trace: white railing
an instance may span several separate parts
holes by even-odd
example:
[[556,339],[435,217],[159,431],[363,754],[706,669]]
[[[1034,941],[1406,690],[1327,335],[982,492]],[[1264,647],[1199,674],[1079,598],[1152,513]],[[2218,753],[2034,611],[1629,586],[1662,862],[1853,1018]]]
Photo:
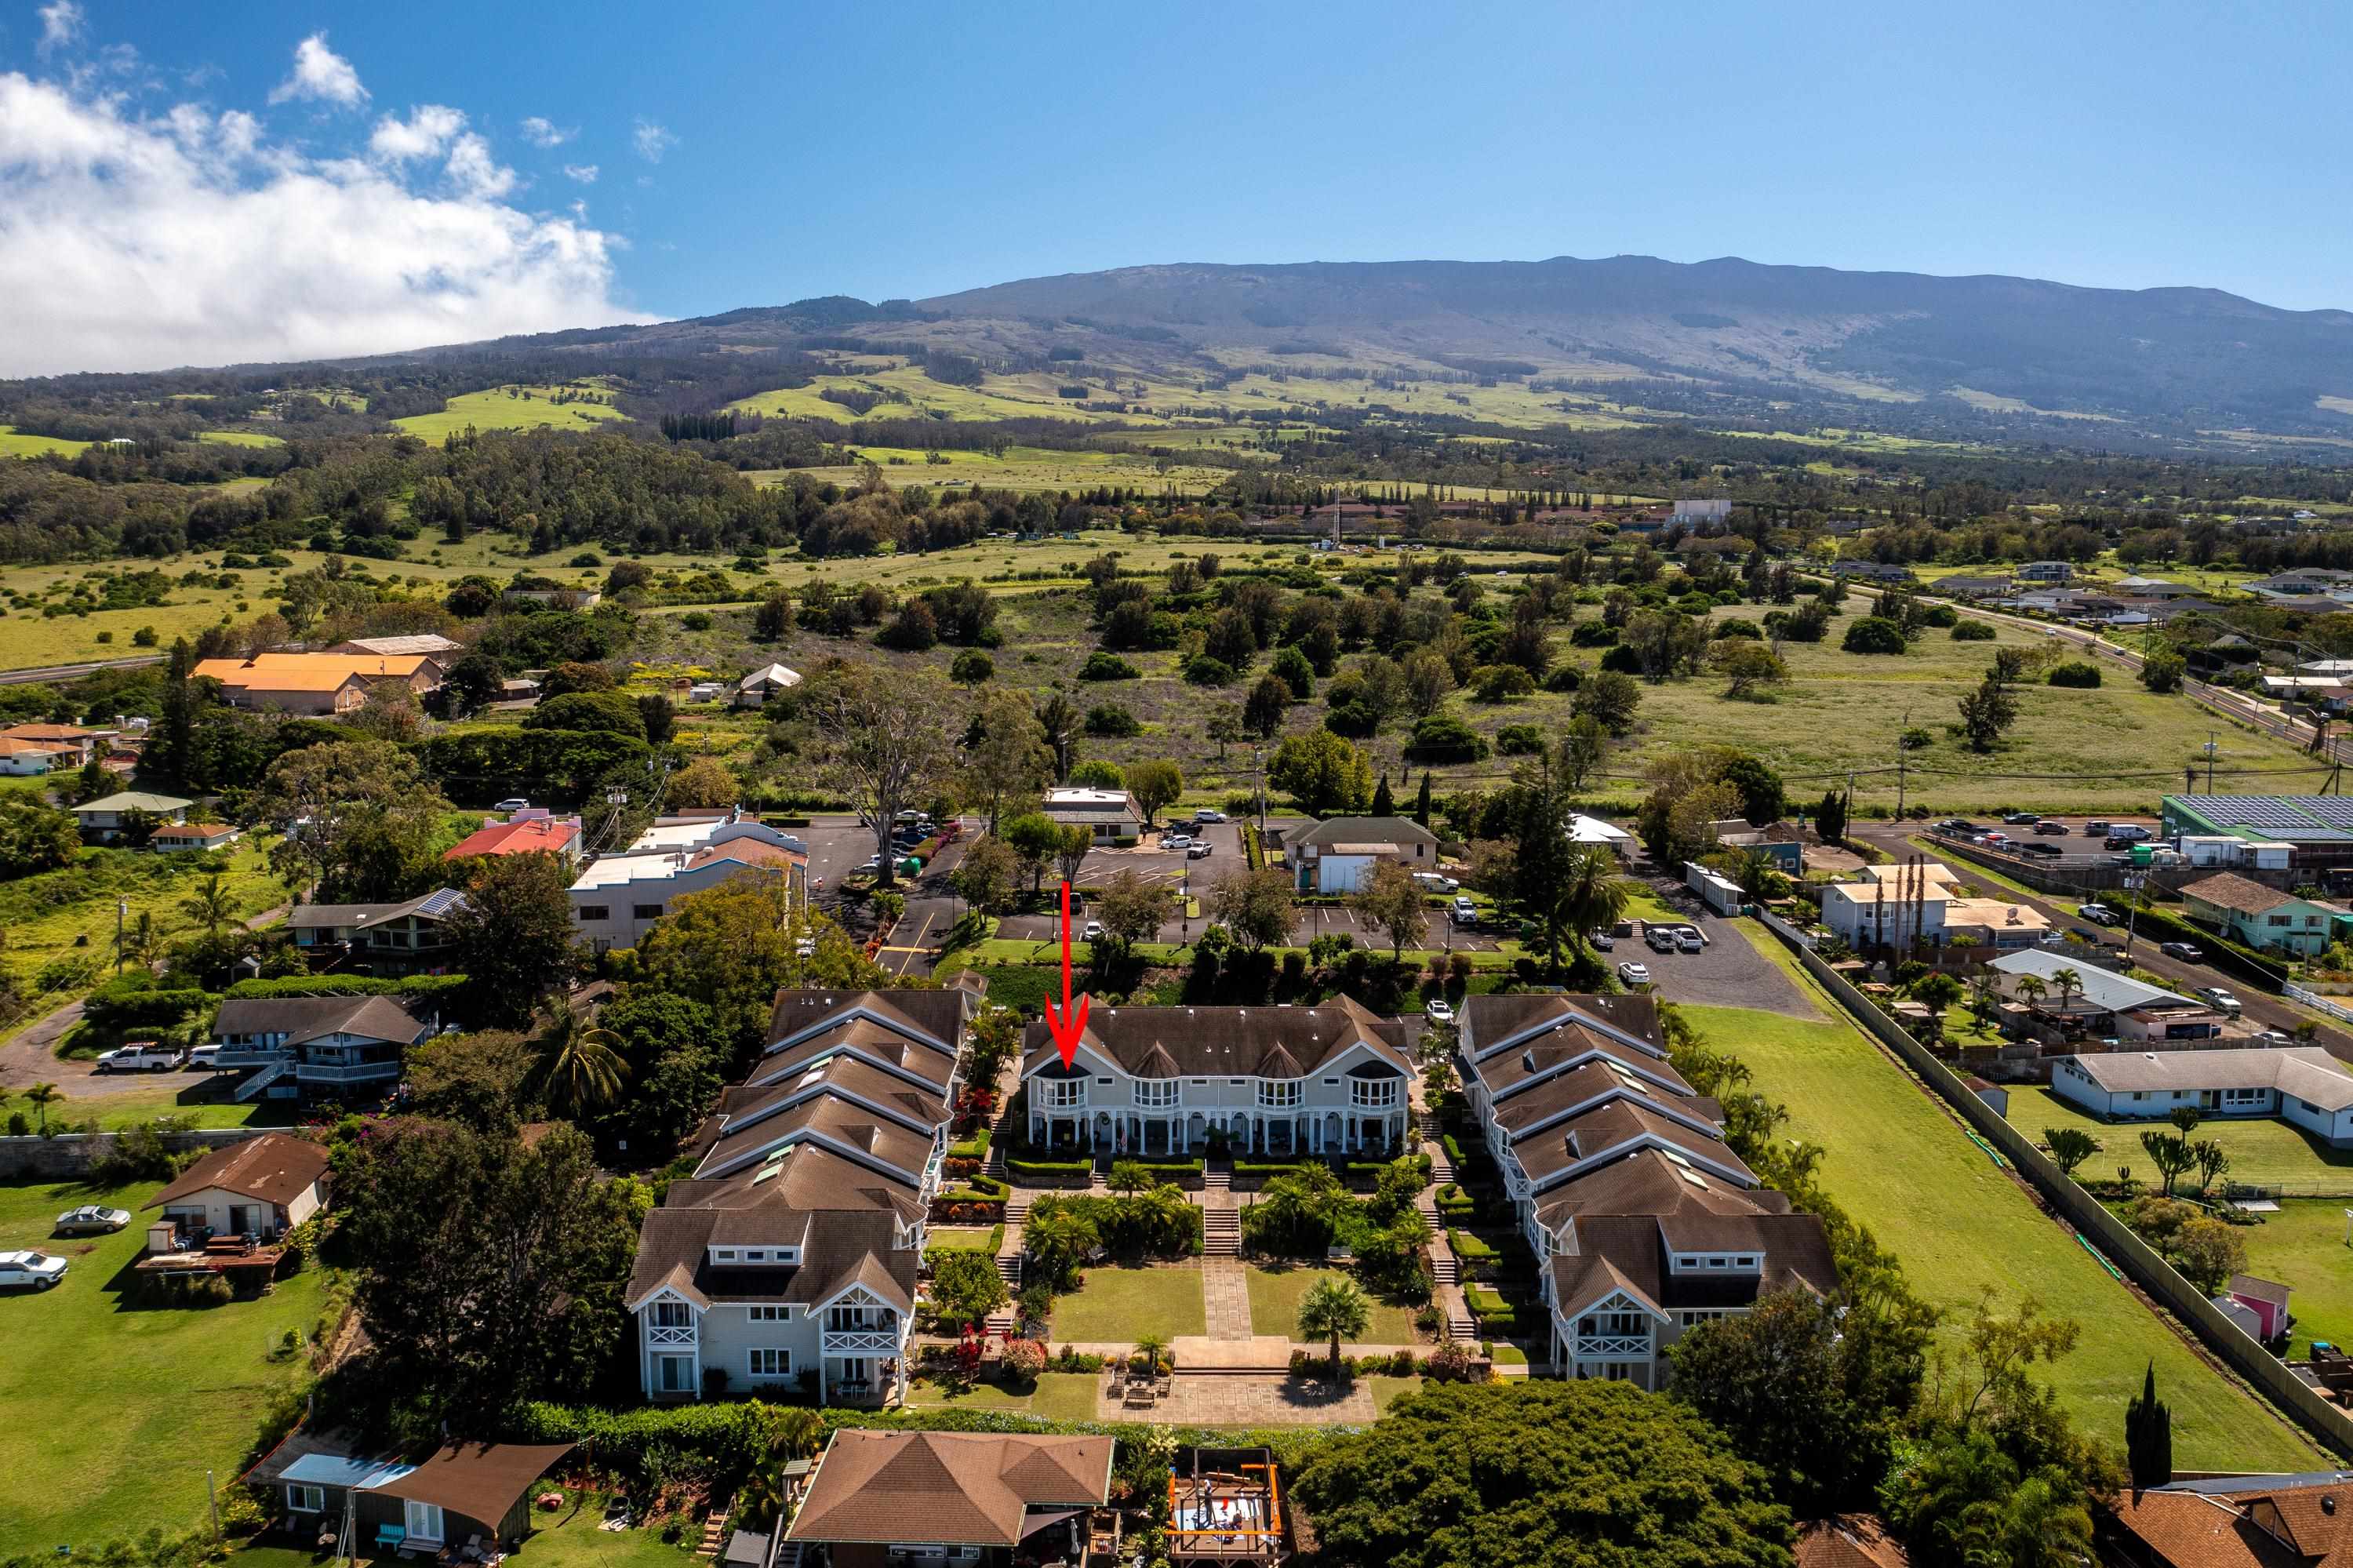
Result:
[[828,1355],[894,1354],[901,1349],[896,1331],[885,1330],[858,1330],[827,1331],[821,1335],[821,1351]]
[[663,1347],[695,1347],[699,1341],[697,1329],[691,1324],[683,1327],[649,1326],[647,1332],[647,1340],[649,1346]]
[[295,1069],[298,1081],[311,1082],[348,1083],[398,1078],[402,1065],[397,1060],[352,1065],[339,1065],[299,1064]]
[[265,1065],[276,1062],[295,1060],[295,1054],[290,1047],[244,1045],[240,1046],[224,1046],[216,1050],[213,1065],[222,1067],[241,1067]]
[[1597,1357],[1651,1356],[1653,1348],[1648,1336],[1620,1336],[1588,1337],[1579,1336],[1575,1342],[1575,1353],[1580,1357]]
[[2295,984],[2288,984],[2284,989],[2284,994],[2292,1000],[2321,1012],[2341,1022],[2353,1023],[2353,1011],[2318,993]]

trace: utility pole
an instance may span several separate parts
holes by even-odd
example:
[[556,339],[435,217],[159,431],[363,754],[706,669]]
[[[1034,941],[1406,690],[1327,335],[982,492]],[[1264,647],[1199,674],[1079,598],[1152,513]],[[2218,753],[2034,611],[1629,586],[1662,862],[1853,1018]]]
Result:
[[2207,768],[2207,783],[2206,793],[2211,796],[2214,793],[2213,773],[2217,750],[2216,731],[2210,728],[2209,738],[2204,747]]
[[1898,742],[1898,768],[1899,790],[1897,810],[1895,819],[1899,826],[1905,819],[1908,747],[1906,738],[1909,727],[1909,706],[1907,705],[1900,724]]

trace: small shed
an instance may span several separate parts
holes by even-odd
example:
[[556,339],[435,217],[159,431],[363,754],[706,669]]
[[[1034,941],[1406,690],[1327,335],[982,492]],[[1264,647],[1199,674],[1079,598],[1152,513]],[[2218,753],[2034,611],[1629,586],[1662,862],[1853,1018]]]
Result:
[[2231,1277],[2226,1288],[2227,1298],[2254,1315],[2260,1330],[2253,1336],[2266,1341],[2286,1332],[2293,1319],[2289,1309],[2290,1286],[2249,1275],[2241,1274]]
[[1685,865],[1685,882],[1718,916],[1736,916],[1746,904],[1746,896],[1739,886],[1694,861]]
[[1972,1073],[1964,1079],[1971,1092],[1998,1114],[2007,1118],[2008,1111],[2008,1089]]

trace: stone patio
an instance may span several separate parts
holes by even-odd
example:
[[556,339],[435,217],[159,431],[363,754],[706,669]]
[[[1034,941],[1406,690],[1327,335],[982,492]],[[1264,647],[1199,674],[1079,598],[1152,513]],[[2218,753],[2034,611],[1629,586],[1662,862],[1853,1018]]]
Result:
[[1170,1395],[1145,1411],[1127,1408],[1098,1383],[1097,1419],[1226,1426],[1369,1424],[1377,1418],[1376,1404],[1369,1384],[1360,1378],[1338,1393],[1321,1384],[1311,1385],[1280,1375],[1211,1373],[1188,1376],[1180,1371],[1173,1381]]
[[1250,1337],[1253,1326],[1248,1291],[1246,1268],[1238,1258],[1214,1257],[1202,1260],[1207,1337],[1215,1340],[1244,1340]]

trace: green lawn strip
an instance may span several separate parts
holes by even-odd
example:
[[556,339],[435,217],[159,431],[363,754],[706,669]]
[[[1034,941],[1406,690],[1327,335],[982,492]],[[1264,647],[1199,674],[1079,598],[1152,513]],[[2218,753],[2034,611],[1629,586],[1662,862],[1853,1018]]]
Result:
[[1357,1381],[1370,1387],[1377,1414],[1386,1414],[1393,1404],[1399,1398],[1420,1390],[1425,1380],[1419,1376],[1403,1377],[1388,1374],[1361,1376]]
[[[1250,1265],[1245,1271],[1254,1333],[1263,1336],[1282,1335],[1299,1341],[1298,1319],[1302,1302],[1315,1281],[1327,1277],[1354,1278],[1349,1271],[1311,1265]],[[1354,1342],[1380,1345],[1412,1346],[1416,1341],[1411,1308],[1373,1298],[1366,1332]]]
[[1087,1267],[1080,1290],[1056,1297],[1048,1336],[1052,1343],[1132,1341],[1150,1332],[1170,1337],[1204,1334],[1206,1323],[1202,1277],[1198,1264],[1131,1266],[1107,1265]]
[[2247,1392],[2208,1366],[2060,1226],[2042,1217],[2031,1201],[1894,1063],[1843,1018],[1817,1023],[1753,1010],[1691,1006],[1683,1012],[1712,1044],[1751,1064],[1756,1088],[1789,1107],[1788,1135],[1813,1139],[1829,1150],[1821,1175],[1825,1188],[1900,1258],[1915,1290],[1952,1313],[1942,1337],[1957,1345],[1961,1318],[1989,1284],[2006,1306],[2029,1292],[2049,1310],[2082,1324],[2080,1346],[2055,1367],[2051,1380],[2072,1414],[2096,1436],[2120,1444],[2125,1402],[2139,1390],[2144,1366],[2153,1359],[2160,1389],[2173,1409],[2176,1463],[2200,1469],[2301,1468],[2316,1463],[2316,1450]]
[[2353,1342],[2353,1248],[2347,1245],[2346,1203],[2333,1200],[2283,1201],[2278,1213],[2262,1215],[2263,1224],[2235,1230],[2247,1245],[2248,1273],[2291,1287],[2290,1310],[2295,1319],[2291,1359],[2305,1357],[2312,1341],[2318,1339],[2343,1347]]
[[[171,1534],[195,1526],[205,1515],[206,1470],[224,1487],[236,1477],[270,1395],[307,1376],[303,1361],[269,1359],[286,1330],[311,1331],[322,1311],[327,1277],[316,1268],[280,1281],[268,1297],[206,1308],[143,1308],[128,1303],[129,1272],[145,1240],[137,1223],[108,1236],[58,1241],[54,1249],[72,1261],[68,1278],[47,1292],[12,1292],[0,1298],[0,1337],[14,1372],[0,1400],[0,1557],[72,1545],[80,1552],[153,1527]],[[40,1183],[0,1185],[0,1250],[50,1247],[55,1216],[92,1201],[138,1212],[159,1183],[98,1192],[77,1184]]]
[[1096,1420],[1096,1390],[1102,1380],[1100,1374],[1084,1372],[1042,1372],[1029,1390],[1014,1391],[994,1383],[978,1383],[967,1390],[951,1394],[934,1383],[923,1383],[913,1387],[908,1403],[910,1408],[1002,1412],[1071,1421]]
[[[2232,1159],[2225,1180],[2284,1189],[2289,1194],[2353,1194],[2353,1150],[2331,1150],[2280,1119],[2214,1118],[2200,1121],[2193,1138],[2220,1143]],[[2145,1181],[2157,1176],[2139,1140],[2142,1131],[2172,1131],[2165,1120],[2102,1122],[2042,1086],[2009,1086],[2008,1120],[2031,1141],[2041,1142],[2047,1128],[2073,1128],[2084,1131],[2103,1145],[2077,1173],[2088,1179],[2112,1179],[2117,1166],[2129,1163]]]
[[72,1096],[69,1091],[89,1082],[81,1079],[68,1080],[61,1086],[69,1090],[69,1099],[50,1107],[52,1123],[96,1118],[101,1130],[114,1130],[163,1117],[181,1118],[201,1128],[227,1128],[250,1125],[290,1126],[294,1107],[291,1102],[259,1100],[242,1104],[224,1101],[193,1105],[180,1105],[175,1099],[183,1086],[198,1081],[195,1074],[164,1081],[172,1086],[107,1096]]
[[992,1250],[992,1240],[998,1233],[996,1227],[935,1226],[926,1229],[927,1248],[933,1250]]
[[[678,1545],[665,1542],[657,1529],[599,1530],[607,1500],[594,1495],[567,1493],[565,1508],[552,1513],[532,1512],[534,1529],[507,1560],[533,1568],[692,1568],[698,1562],[690,1546],[697,1531],[691,1531]],[[252,1544],[233,1552],[226,1560],[231,1568],[328,1568],[334,1559],[302,1548],[278,1544]],[[264,1538],[273,1542],[286,1539],[280,1535]]]

